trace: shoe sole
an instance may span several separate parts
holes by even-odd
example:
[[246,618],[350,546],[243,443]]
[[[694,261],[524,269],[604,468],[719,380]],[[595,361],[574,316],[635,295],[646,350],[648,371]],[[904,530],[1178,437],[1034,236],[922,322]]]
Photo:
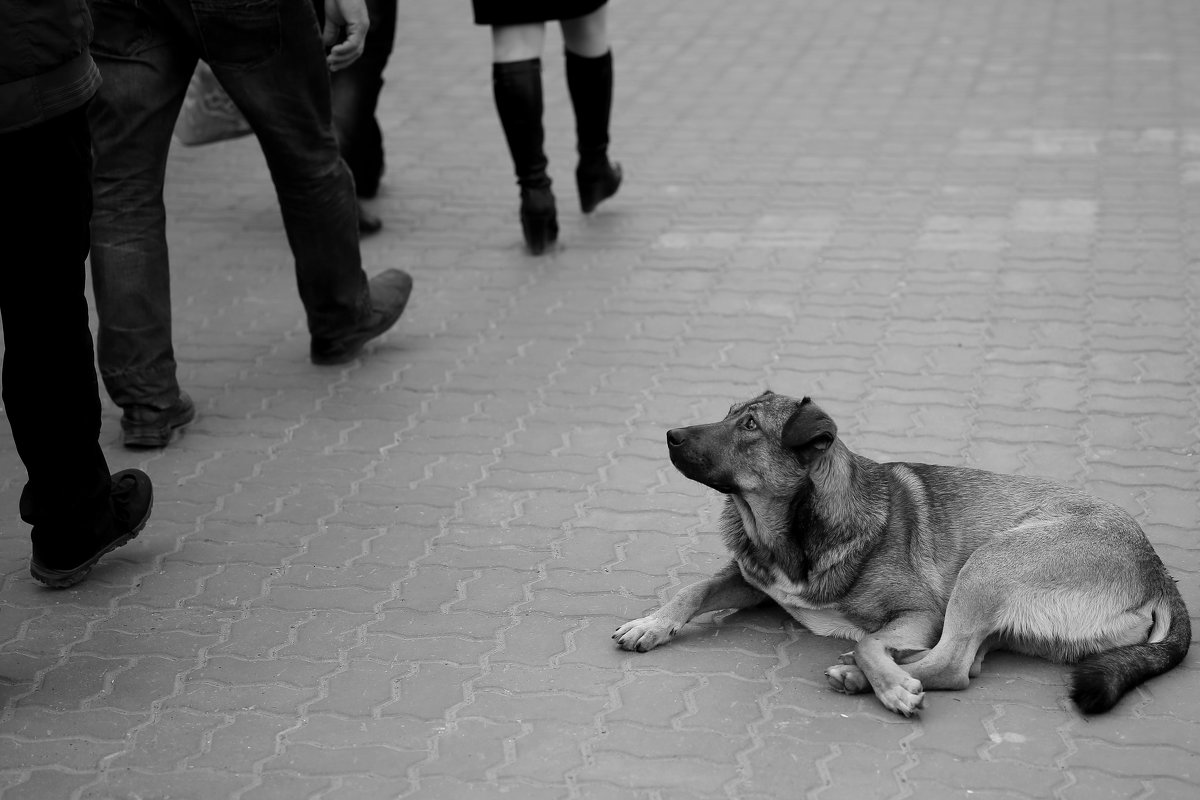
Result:
[[195,420],[196,414],[193,406],[185,419],[172,421],[164,428],[157,428],[150,430],[144,429],[132,432],[128,430],[123,430],[123,445],[130,449],[162,449],[183,435],[185,428]]
[[58,570],[41,566],[31,559],[30,566],[30,575],[38,582],[50,588],[60,589],[72,587],[84,580],[90,573],[95,564],[106,554],[126,544],[137,536],[145,527],[151,514],[153,503],[153,489],[143,517],[129,533],[115,539],[107,546],[81,565],[70,570]]

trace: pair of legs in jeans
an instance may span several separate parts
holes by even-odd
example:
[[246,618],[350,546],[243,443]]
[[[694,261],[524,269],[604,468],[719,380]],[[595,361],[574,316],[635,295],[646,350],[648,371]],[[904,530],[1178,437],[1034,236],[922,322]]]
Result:
[[[353,174],[358,198],[367,199],[376,197],[385,165],[383,136],[376,115],[378,100],[384,83],[382,75],[394,46],[398,0],[365,0],[371,22],[362,56],[348,67],[332,74],[333,120],[342,156]],[[374,233],[382,227],[382,221],[359,203],[358,209],[360,233]]]
[[[540,254],[556,242],[558,230],[555,200],[547,172],[548,162],[544,151],[543,100],[541,77],[541,57],[545,34],[544,23],[493,26],[493,95],[521,190],[520,218],[526,244],[532,254]],[[612,56],[607,37],[607,8],[603,5],[588,15],[561,21],[566,53],[566,78],[576,120],[577,148],[580,155],[575,177],[582,211],[586,214],[617,191],[623,176],[619,166],[608,161],[609,128],[613,87]]]
[[[0,134],[0,170],[6,185],[0,196],[0,238],[11,246],[0,262],[0,312],[4,328],[3,399],[17,451],[30,477],[19,500],[21,517],[33,526],[31,572],[41,583],[63,588],[82,580],[101,555],[135,537],[151,511],[152,489],[148,476],[136,469],[111,475],[100,445],[101,409],[85,290],[92,192],[90,182],[91,150],[86,109],[82,106],[29,128]],[[20,256],[15,242],[29,248]]]
[[96,152],[92,252],[93,281],[99,319],[97,347],[102,381],[112,398],[124,411],[122,423],[128,446],[161,446],[169,441],[171,430],[191,421],[191,402],[180,390],[171,338],[171,315],[163,185],[173,128],[198,58],[204,58],[261,143],[279,201],[316,363],[343,363],[354,358],[364,341],[394,323],[407,299],[412,280],[395,269],[368,283],[361,265],[353,176],[340,156],[331,121],[330,79],[312,0],[269,0],[253,4],[211,0],[93,0],[93,53],[104,80],[90,113]]

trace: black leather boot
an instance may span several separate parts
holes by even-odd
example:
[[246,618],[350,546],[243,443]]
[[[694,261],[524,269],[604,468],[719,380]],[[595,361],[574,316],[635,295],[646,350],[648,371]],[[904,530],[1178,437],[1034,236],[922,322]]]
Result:
[[520,217],[524,238],[531,253],[539,255],[556,242],[558,234],[555,201],[547,171],[548,161],[544,152],[543,101],[540,57],[523,61],[493,64],[493,93],[499,117],[513,161],[518,183],[521,188],[521,204]]
[[565,55],[567,84],[575,114],[579,163],[576,170],[576,179],[581,209],[586,214],[594,210],[598,204],[616,193],[623,177],[620,165],[609,161],[607,154],[609,142],[609,129],[613,90],[612,50],[602,56],[590,58],[567,51]]

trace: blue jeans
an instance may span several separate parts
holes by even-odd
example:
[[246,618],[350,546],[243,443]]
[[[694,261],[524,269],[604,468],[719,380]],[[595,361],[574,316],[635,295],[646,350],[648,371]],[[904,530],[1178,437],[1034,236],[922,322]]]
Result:
[[95,150],[92,274],[99,321],[97,352],[101,378],[117,405],[168,409],[179,394],[171,335],[171,313],[163,186],[173,128],[198,58],[203,58],[249,122],[262,147],[278,197],[310,334],[316,338],[335,337],[352,329],[369,311],[367,280],[361,266],[353,177],[339,153],[331,119],[330,79],[312,0],[94,0],[94,55],[104,81],[90,111]]

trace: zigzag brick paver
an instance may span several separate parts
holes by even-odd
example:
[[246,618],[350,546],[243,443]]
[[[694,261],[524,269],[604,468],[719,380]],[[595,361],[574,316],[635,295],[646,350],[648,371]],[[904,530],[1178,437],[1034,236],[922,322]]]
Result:
[[585,219],[572,203],[573,128],[554,31],[545,58],[548,149],[561,200],[562,250],[537,260],[522,253],[510,167],[490,98],[487,31],[472,26],[464,3],[401,3],[398,40],[380,110],[390,161],[378,207],[387,228],[362,244],[368,271],[399,265],[415,274],[417,293],[401,324],[344,369],[311,367],[286,244],[264,162],[252,139],[173,151],[167,190],[179,364],[201,415],[181,442],[143,455],[117,447],[117,411],[106,403],[102,439],[113,467],[142,466],[156,480],[156,510],[147,530],[71,591],[43,591],[28,578],[28,536],[16,513],[24,476],[5,425],[0,439],[0,798],[536,798],[661,800],[805,798],[1189,798],[1200,794],[1200,709],[1195,660],[1133,692],[1108,716],[1083,719],[1066,700],[1064,667],[996,653],[966,693],[933,694],[919,720],[891,716],[873,698],[832,693],[821,675],[847,645],[813,636],[768,607],[698,620],[669,646],[643,655],[615,650],[610,631],[723,563],[718,497],[674,472],[662,446],[665,429],[708,419],[764,386],[820,399],[853,449],[878,459],[928,460],[1052,477],[1117,502],[1143,522],[1196,614],[1200,601],[1200,133],[1200,7],[1189,0],[762,0],[752,3],[610,0],[618,86],[612,141],[629,177],[619,196]]

